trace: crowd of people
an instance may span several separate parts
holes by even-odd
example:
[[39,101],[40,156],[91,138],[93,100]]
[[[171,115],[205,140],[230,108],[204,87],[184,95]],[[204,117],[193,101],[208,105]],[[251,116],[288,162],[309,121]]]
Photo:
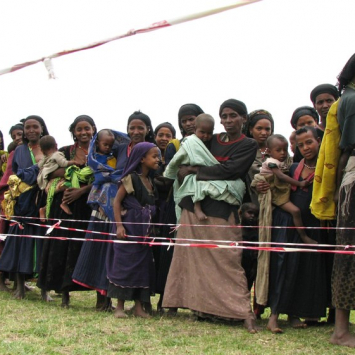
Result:
[[[257,333],[257,323],[267,306],[272,311],[266,328],[273,333],[282,333],[278,320],[279,314],[287,314],[290,325],[297,329],[319,324],[322,317],[335,324],[331,343],[355,347],[355,338],[349,331],[350,310],[355,308],[355,256],[318,252],[273,252],[257,249],[259,242],[319,250],[318,244],[326,244],[334,250],[354,245],[351,228],[355,227],[354,213],[355,155],[355,55],[353,55],[338,76],[338,85],[324,84],[316,86],[309,95],[313,105],[296,108],[291,119],[292,133],[290,137],[280,136],[270,111],[259,109],[248,113],[245,102],[230,98],[220,105],[219,116],[225,132],[214,133],[214,118],[192,103],[181,106],[178,113],[178,126],[183,138],[178,141],[173,123],[163,122],[154,129],[150,117],[139,111],[134,112],[127,120],[127,133],[106,128],[99,131],[93,119],[86,115],[77,116],[69,128],[74,144],[57,149],[55,137],[49,135],[45,121],[40,116],[32,115],[13,125],[9,131],[12,141],[6,150],[1,146],[2,175],[0,185],[1,209],[0,234],[7,237],[0,245],[0,290],[8,293],[10,280],[14,282],[13,297],[23,300],[28,285],[26,281],[35,278],[43,301],[51,301],[50,290],[62,295],[62,307],[70,307],[70,292],[95,290],[97,294],[96,309],[112,312],[116,318],[128,317],[124,301],[134,301],[132,312],[137,317],[149,317],[152,311],[151,297],[156,293],[160,294],[156,311],[174,316],[180,308],[189,309],[200,319],[242,321],[250,333]],[[242,245],[247,248],[208,248],[226,241],[231,245]],[[206,247],[185,247],[189,243],[208,243]],[[48,224],[54,227],[47,238],[35,238],[48,233]],[[250,293],[253,286],[254,290],[253,308]],[[118,299],[113,307],[111,299]]]

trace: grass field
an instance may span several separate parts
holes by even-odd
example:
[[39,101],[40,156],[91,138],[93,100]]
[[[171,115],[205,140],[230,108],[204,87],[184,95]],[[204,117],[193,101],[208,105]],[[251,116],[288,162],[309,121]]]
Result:
[[189,311],[179,311],[178,317],[170,318],[156,315],[149,319],[140,319],[132,317],[125,319],[115,319],[111,313],[100,313],[95,311],[96,292],[72,292],[70,309],[60,308],[61,298],[53,294],[54,302],[46,303],[40,301],[39,292],[36,288],[33,292],[27,292],[26,299],[21,301],[12,299],[11,294],[0,292],[0,354],[118,354],[122,353],[139,354],[351,354],[355,354],[355,350],[330,345],[328,340],[332,332],[333,326],[314,327],[301,330],[291,329],[283,319],[280,324],[286,333],[279,335],[274,335],[265,330],[268,314],[267,312],[259,323],[261,331],[254,335],[248,334],[241,324],[233,325],[197,321]]

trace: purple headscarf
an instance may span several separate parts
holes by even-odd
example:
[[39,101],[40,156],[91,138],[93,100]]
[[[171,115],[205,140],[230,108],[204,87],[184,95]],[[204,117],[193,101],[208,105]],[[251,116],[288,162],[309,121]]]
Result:
[[142,172],[141,171],[140,163],[142,159],[151,148],[158,147],[154,144],[149,142],[142,142],[138,143],[134,146],[128,159],[125,166],[121,179],[135,171],[138,173]]

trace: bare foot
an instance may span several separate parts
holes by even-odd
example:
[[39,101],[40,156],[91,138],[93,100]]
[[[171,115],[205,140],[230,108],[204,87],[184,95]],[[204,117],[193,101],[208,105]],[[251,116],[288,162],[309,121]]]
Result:
[[20,300],[24,299],[25,295],[24,292],[22,292],[18,289],[14,292],[13,297],[15,299]]
[[39,211],[40,221],[45,222],[46,220],[46,207],[43,207],[39,209]]
[[10,292],[10,289],[7,287],[5,282],[1,281],[0,282],[0,291],[9,292]]
[[334,332],[331,337],[329,342],[335,345],[347,346],[350,347],[355,348],[355,336],[353,335],[349,332],[347,332],[343,334],[337,334]]
[[298,329],[302,329],[307,328],[307,324],[303,323],[299,318],[290,316],[288,318],[289,325],[290,324],[293,328]]
[[244,326],[250,334],[256,334],[258,332],[258,328],[257,328],[255,323],[255,319],[251,318],[244,320]]
[[114,317],[117,318],[127,318],[128,316],[124,311],[123,309],[116,308],[114,312]]
[[152,305],[149,301],[149,303],[147,302],[145,303],[143,303],[143,310],[147,313],[151,315],[152,313]]
[[144,313],[143,309],[138,309],[140,308],[135,307],[133,311],[133,315],[137,317],[146,318],[150,318],[151,316],[145,312]]
[[35,288],[35,287],[28,285],[30,284],[25,283],[25,290],[26,292],[30,292],[34,290]]
[[301,237],[301,238],[303,242],[303,243],[308,244],[318,244],[318,242],[311,238],[307,236],[305,236]]
[[64,211],[66,214],[72,215],[72,213],[68,205],[69,204],[62,203],[60,206]]
[[50,293],[45,290],[41,289],[41,299],[46,302],[52,302],[53,300],[49,295],[49,294]]
[[279,334],[283,333],[283,330],[279,327],[278,322],[278,315],[274,314],[273,313],[270,317],[266,328],[272,332],[274,334]]

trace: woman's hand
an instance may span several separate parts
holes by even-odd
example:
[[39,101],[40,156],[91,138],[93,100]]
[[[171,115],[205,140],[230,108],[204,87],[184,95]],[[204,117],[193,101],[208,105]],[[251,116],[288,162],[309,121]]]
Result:
[[8,155],[4,154],[2,155],[1,156],[1,163],[3,163],[7,162],[7,156]]
[[192,174],[197,174],[198,168],[197,166],[187,166],[183,165],[179,167],[179,170],[177,175],[179,183],[182,184],[183,181],[186,176]]
[[258,193],[266,194],[270,188],[270,184],[269,183],[260,181],[260,182],[257,183],[255,188]]
[[125,227],[124,229],[123,225],[119,225],[117,228],[116,235],[117,239],[122,240],[126,239]]
[[77,200],[82,196],[83,192],[83,188],[69,188],[64,191],[62,202],[68,204],[72,203]]

